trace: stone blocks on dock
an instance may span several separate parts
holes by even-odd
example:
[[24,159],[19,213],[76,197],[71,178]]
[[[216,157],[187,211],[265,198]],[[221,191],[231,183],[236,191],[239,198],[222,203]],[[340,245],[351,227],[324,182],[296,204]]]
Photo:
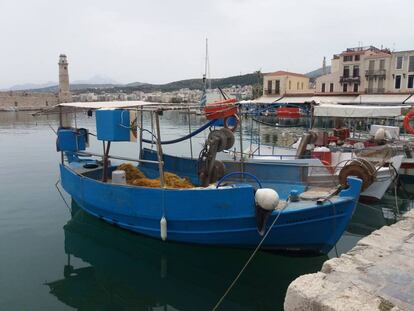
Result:
[[353,249],[337,258],[329,260],[324,263],[320,272],[301,276],[291,283],[287,291],[284,305],[285,311],[300,310],[394,310],[414,310],[414,209],[405,214],[401,220],[391,226],[385,226],[360,240]]

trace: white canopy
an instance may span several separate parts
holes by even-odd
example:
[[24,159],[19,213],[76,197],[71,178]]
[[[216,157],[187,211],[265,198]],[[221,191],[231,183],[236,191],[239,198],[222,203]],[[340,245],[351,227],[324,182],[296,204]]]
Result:
[[78,108],[89,109],[100,109],[105,108],[109,109],[114,108],[128,108],[146,106],[165,105],[167,104],[150,102],[138,101],[103,101],[101,102],[80,102],[62,103],[57,106],[66,107]]
[[353,104],[367,104],[388,105],[400,105],[404,103],[410,96],[410,94],[363,94],[365,95],[361,95],[354,99]]
[[281,96],[261,96],[261,97],[251,101],[250,102],[254,104],[270,104],[276,102],[279,98],[280,100]]
[[405,104],[414,105],[414,95],[411,95],[405,102]]
[[379,106],[357,105],[348,105],[326,104],[322,104],[318,106],[314,106],[314,116],[333,117],[356,118],[365,118],[372,117],[370,118],[393,117],[400,116],[404,114],[402,110],[410,107],[404,106]]

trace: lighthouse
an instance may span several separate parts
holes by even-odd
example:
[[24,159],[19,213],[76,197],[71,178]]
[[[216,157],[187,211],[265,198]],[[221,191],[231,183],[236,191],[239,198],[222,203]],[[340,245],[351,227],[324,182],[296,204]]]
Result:
[[73,101],[72,100],[72,96],[70,92],[69,82],[68,65],[67,59],[66,55],[62,54],[59,57],[59,63],[58,61],[59,71],[59,91],[58,95],[59,103],[64,103]]

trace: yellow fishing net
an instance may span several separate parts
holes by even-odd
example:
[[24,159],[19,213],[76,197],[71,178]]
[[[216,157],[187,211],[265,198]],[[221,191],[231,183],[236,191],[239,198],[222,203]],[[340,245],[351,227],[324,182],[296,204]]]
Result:
[[[132,185],[148,187],[157,188],[161,187],[160,178],[151,179],[146,177],[138,168],[131,164],[125,163],[118,166],[117,170],[123,170],[125,171],[127,183]],[[188,179],[179,177],[175,174],[168,172],[164,172],[164,178],[165,184],[167,188],[174,188],[178,189],[185,188],[193,188],[195,187]]]

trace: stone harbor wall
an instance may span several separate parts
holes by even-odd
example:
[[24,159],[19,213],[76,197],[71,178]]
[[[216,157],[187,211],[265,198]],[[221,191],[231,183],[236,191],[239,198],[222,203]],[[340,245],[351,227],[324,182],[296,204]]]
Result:
[[353,249],[337,258],[329,260],[324,263],[320,272],[301,276],[292,282],[288,288],[284,304],[285,311],[302,310],[345,310],[349,311],[354,310],[414,310],[414,209],[404,215],[402,220],[390,226],[385,226],[360,240]]
[[56,94],[50,93],[23,92],[17,92],[10,91],[6,92],[0,92],[0,111],[26,110],[30,110],[44,108],[50,106],[56,105],[58,102],[58,98]]

